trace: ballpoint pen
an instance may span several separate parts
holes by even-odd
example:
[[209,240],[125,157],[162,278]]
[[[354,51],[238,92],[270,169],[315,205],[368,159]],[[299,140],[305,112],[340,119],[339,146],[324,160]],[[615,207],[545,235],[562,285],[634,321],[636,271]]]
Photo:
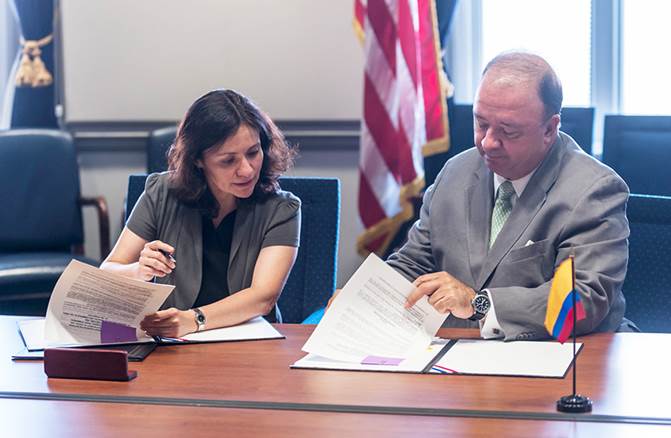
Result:
[[160,249],[158,250],[167,258],[174,263],[176,263],[176,260],[172,254],[164,250]]

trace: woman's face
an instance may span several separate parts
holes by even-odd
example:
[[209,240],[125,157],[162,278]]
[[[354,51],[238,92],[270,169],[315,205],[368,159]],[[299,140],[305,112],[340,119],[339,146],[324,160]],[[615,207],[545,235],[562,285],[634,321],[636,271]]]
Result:
[[209,187],[216,199],[229,194],[239,198],[247,198],[252,195],[260,174],[264,156],[258,132],[246,125],[241,125],[237,132],[222,144],[208,149],[203,152],[203,158],[197,161],[197,165],[202,169]]

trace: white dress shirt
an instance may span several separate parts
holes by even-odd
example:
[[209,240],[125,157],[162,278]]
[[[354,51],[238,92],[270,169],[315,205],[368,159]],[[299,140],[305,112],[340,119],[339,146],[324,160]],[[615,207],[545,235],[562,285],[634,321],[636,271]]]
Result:
[[[504,338],[504,333],[496,317],[496,313],[494,303],[488,289],[483,290],[486,292],[490,300],[491,306],[485,318],[480,321],[480,325],[481,337],[488,339]],[[513,198],[513,209],[514,207],[514,202],[521,196],[529,181],[535,172],[535,169],[527,175],[511,182],[515,191],[516,197]],[[498,174],[494,174],[494,182],[493,184],[494,198],[496,198],[496,194],[499,187],[506,179]]]

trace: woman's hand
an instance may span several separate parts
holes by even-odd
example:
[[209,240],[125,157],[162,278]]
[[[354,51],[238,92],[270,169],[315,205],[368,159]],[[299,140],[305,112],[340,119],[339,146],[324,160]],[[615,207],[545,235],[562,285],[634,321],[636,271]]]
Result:
[[174,259],[170,256],[175,252],[173,247],[159,240],[155,240],[145,244],[140,254],[138,262],[138,270],[137,274],[138,278],[145,281],[149,281],[155,277],[164,277],[172,272],[176,265]]
[[152,336],[173,337],[180,337],[196,331],[198,327],[195,318],[195,313],[191,310],[182,311],[175,308],[169,308],[146,316],[140,324],[140,328],[146,331],[148,335]]

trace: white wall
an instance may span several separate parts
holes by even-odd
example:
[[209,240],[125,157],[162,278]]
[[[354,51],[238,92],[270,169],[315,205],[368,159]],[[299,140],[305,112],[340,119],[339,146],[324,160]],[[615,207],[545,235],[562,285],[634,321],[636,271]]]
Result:
[[143,120],[148,121],[178,120],[196,97],[214,88],[235,88],[250,96],[276,119],[360,119],[362,100],[363,54],[352,28],[353,3],[349,0],[203,0],[196,1],[170,0],[61,0],[61,10],[65,112],[66,122]]

